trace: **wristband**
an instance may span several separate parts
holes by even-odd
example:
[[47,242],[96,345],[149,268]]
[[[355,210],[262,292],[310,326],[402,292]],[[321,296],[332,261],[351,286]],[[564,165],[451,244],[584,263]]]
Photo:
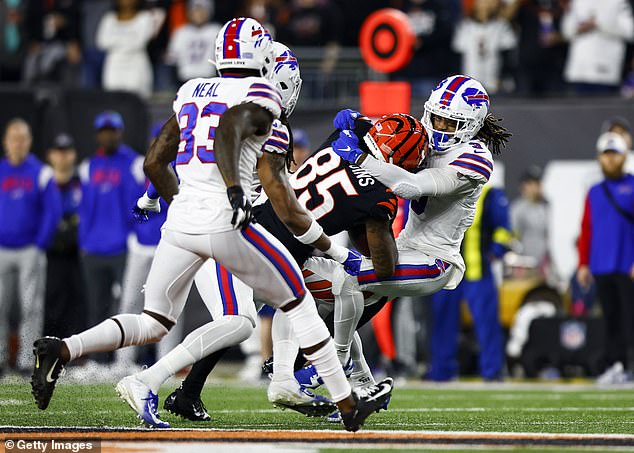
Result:
[[323,232],[323,229],[319,223],[313,218],[311,223],[307,231],[301,235],[295,237],[296,239],[304,244],[308,245],[312,244],[318,240],[321,236]]
[[336,261],[340,263],[344,263],[348,257],[348,252],[349,252],[347,248],[336,244],[331,240],[331,247],[327,250],[323,252],[332,257]]

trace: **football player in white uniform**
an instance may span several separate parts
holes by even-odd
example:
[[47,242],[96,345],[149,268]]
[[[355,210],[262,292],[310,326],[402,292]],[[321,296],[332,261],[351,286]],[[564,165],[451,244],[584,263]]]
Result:
[[[465,264],[459,250],[465,231],[472,223],[478,198],[493,169],[492,152],[497,155],[511,136],[489,112],[489,97],[482,85],[476,80],[461,74],[444,79],[432,92],[426,104],[422,120],[430,140],[430,147],[421,170],[412,173],[380,159],[381,153],[373,153],[376,158],[370,157],[356,146],[353,136],[343,131],[332,147],[342,158],[358,164],[399,196],[412,201],[406,226],[397,239],[399,257],[394,275],[388,279],[377,278],[369,261],[364,259],[359,276],[347,278],[341,270],[334,273],[333,291],[337,297],[343,297],[342,307],[354,312],[353,304],[359,304],[362,298],[349,296],[366,291],[388,297],[429,295],[443,288],[452,290],[461,281],[465,270]],[[332,272],[328,262],[324,270],[318,258],[305,266],[325,278]],[[358,112],[344,111],[339,117],[339,122],[351,121]],[[348,328],[353,332],[357,327],[351,322]]]
[[[175,115],[166,122],[146,157],[144,169],[161,195],[171,206],[147,281],[144,313],[117,315],[88,330],[63,340],[47,336],[34,342],[35,363],[32,388],[38,406],[43,409],[47,407],[60,371],[65,363],[86,353],[112,350],[129,345],[139,345],[160,340],[174,324],[181,312],[196,273],[208,258],[214,259],[256,291],[273,306],[281,308],[289,318],[303,352],[316,368],[341,412],[346,430],[357,431],[366,418],[390,397],[391,386],[372,398],[360,397],[351,392],[327,329],[317,312],[312,296],[306,289],[299,269],[284,246],[263,228],[251,222],[250,190],[256,165],[264,189],[277,210],[293,214],[288,226],[300,241],[317,247],[354,271],[355,254],[331,243],[317,223],[298,203],[284,173],[284,156],[262,152],[263,145],[270,138],[272,122],[281,114],[281,96],[272,83],[263,76],[269,74],[273,63],[271,35],[256,21],[249,18],[235,18],[225,24],[216,41],[216,65],[221,77],[190,80],[181,87],[174,102]],[[148,385],[131,375],[118,383],[116,389],[146,424],[157,427],[170,427],[157,416],[159,380]],[[222,333],[206,325],[191,332],[180,345],[163,358],[175,372],[207,355],[206,348]],[[175,159],[179,166],[180,186],[170,163]]]

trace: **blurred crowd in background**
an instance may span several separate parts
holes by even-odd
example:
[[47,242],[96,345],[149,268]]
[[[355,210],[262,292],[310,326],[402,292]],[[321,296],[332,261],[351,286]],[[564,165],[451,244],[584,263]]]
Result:
[[197,76],[208,76],[211,70],[207,61],[212,55],[215,34],[226,20],[237,15],[252,17],[265,24],[273,36],[291,47],[300,58],[315,59],[316,78],[336,77],[349,62],[349,50],[357,48],[360,26],[370,13],[382,7],[398,8],[408,14],[416,39],[414,56],[409,66],[389,77],[412,81],[415,93],[425,93],[447,74],[465,72],[482,81],[488,91],[528,96],[574,94],[602,94],[634,96],[634,23],[631,0],[417,0],[246,0],[236,2],[207,0],[8,0],[0,3],[0,82],[17,82],[29,85],[54,82],[76,87],[131,91],[146,98],[154,92],[171,92],[184,80]]
[[[481,80],[490,93],[527,96],[570,96],[593,95],[634,97],[634,22],[630,0],[302,0],[187,1],[95,0],[7,0],[0,3],[0,82],[33,87],[55,86],[130,92],[145,100],[172,96],[181,81],[210,75],[215,36],[224,21],[238,14],[256,18],[299,55],[305,85],[300,99],[318,97],[324,82],[349,73],[355,90],[360,77],[387,79],[365,68],[363,75],[347,71],[358,57],[357,35],[364,18],[379,7],[393,7],[406,11],[417,37],[412,63],[389,79],[411,81],[414,95],[426,98],[431,89],[448,74],[463,72]],[[552,264],[549,238],[550,208],[542,189],[542,168],[527,167],[519,182],[519,197],[510,203],[503,188],[489,187],[481,198],[476,219],[462,246],[468,272],[457,291],[443,291],[426,300],[402,297],[390,304],[362,331],[371,364],[391,374],[445,381],[470,373],[495,382],[510,375],[548,378],[587,375],[607,384],[630,382],[634,355],[634,219],[634,181],[624,173],[625,160],[633,146],[629,119],[616,116],[597,126],[596,151],[602,174],[627,212],[621,214],[604,190],[593,187],[588,194],[579,244],[579,270],[575,276],[560,275]],[[95,149],[78,151],[70,134],[56,134],[43,156],[50,169],[31,152],[32,138],[39,133],[18,117],[3,126],[3,157],[0,167],[0,376],[10,367],[30,375],[30,340],[43,334],[65,337],[116,313],[141,310],[143,285],[167,206],[147,224],[135,223],[131,208],[147,183],[141,169],[142,156],[123,142],[124,120],[116,111],[104,111],[93,119]],[[262,332],[242,347],[246,358],[245,379],[260,379],[260,363],[270,355],[270,313],[262,315]],[[97,363],[116,363],[129,375],[130,362],[151,363],[158,353],[151,348],[95,357]],[[293,130],[297,161],[312,149],[305,131]],[[161,343],[159,356],[181,340],[183,322]],[[394,228],[397,235],[406,220],[407,203],[402,203]],[[104,376],[104,369],[96,365],[89,377]]]

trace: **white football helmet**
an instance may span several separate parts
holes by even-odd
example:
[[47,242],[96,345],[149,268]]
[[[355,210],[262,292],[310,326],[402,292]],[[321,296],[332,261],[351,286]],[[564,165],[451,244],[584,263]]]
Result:
[[239,17],[232,19],[225,24],[219,32],[216,39],[215,58],[215,64],[218,71],[229,69],[253,69],[259,71],[261,76],[270,78],[271,71],[273,64],[273,53],[272,40],[270,34],[262,25],[252,18]]
[[274,57],[274,67],[272,75],[272,79],[282,95],[284,110],[287,116],[290,116],[296,105],[300,93],[302,82],[300,74],[299,64],[297,58],[289,48],[280,42],[273,41]]
[[[425,104],[422,122],[429,137],[430,144],[435,151],[442,151],[452,146],[467,142],[477,134],[483,125],[489,109],[489,96],[481,83],[470,77],[462,75],[456,75],[443,80],[432,92]],[[433,128],[432,115],[436,115],[445,118],[457,121],[455,132],[440,131]]]

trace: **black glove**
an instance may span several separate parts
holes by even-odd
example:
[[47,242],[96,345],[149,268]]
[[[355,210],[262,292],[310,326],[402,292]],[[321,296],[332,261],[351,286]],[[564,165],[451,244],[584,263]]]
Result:
[[227,195],[233,210],[233,214],[231,222],[235,230],[236,229],[240,228],[242,229],[246,228],[253,219],[252,207],[249,201],[244,194],[243,189],[239,186],[232,186],[227,189]]

